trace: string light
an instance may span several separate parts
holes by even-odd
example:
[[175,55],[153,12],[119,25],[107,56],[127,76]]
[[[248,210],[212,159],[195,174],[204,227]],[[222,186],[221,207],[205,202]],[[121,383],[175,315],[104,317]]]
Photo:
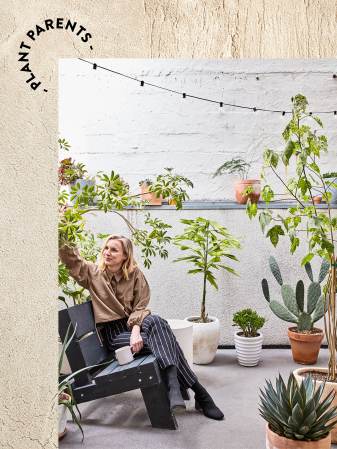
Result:
[[[207,102],[219,104],[221,108],[225,106],[242,109],[251,110],[255,112],[257,111],[266,112],[277,113],[281,113],[283,117],[286,114],[291,114],[293,111],[278,110],[241,105],[214,100],[207,98],[193,95],[171,89],[138,79],[129,75],[119,72],[86,60],[78,57],[79,60],[88,64],[92,65],[94,69],[101,68],[99,69],[105,70],[119,76],[138,82],[142,86],[146,85],[149,86],[182,96],[184,99],[188,97],[194,99]],[[313,112],[309,112],[309,115],[316,114],[332,114],[335,116],[337,115],[337,111],[317,111]],[[333,79],[337,78],[337,74],[333,74]],[[255,79],[259,80],[258,75]],[[293,96],[290,100],[293,101]]]

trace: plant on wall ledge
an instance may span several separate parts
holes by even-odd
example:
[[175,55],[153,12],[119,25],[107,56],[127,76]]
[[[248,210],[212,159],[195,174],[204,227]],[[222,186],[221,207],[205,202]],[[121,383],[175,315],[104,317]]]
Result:
[[[337,223],[337,217],[332,216],[331,201],[332,195],[328,188],[332,186],[323,178],[319,163],[320,157],[328,151],[327,137],[319,132],[323,125],[319,117],[312,115],[307,111],[308,103],[306,97],[300,94],[292,98],[292,115],[282,134],[284,141],[284,150],[280,152],[269,149],[264,150],[264,160],[262,197],[267,204],[274,198],[275,194],[273,189],[266,179],[267,172],[271,172],[285,188],[295,202],[294,206],[288,208],[285,214],[281,215],[269,209],[262,210],[259,214],[259,219],[262,230],[270,241],[276,247],[283,236],[287,235],[290,241],[290,253],[294,253],[302,240],[307,241],[307,253],[302,260],[303,266],[312,260],[315,255],[329,262],[329,270],[327,282],[324,289],[325,319],[325,328],[329,351],[329,361],[328,380],[337,380],[336,353],[336,337],[337,333],[336,312],[336,257],[335,250]],[[287,167],[293,164],[295,169],[295,175],[288,180],[283,179],[280,173],[280,167]],[[314,201],[314,197],[318,192],[327,203],[327,209],[318,209]],[[251,218],[257,214],[258,204],[247,203],[247,213]]]

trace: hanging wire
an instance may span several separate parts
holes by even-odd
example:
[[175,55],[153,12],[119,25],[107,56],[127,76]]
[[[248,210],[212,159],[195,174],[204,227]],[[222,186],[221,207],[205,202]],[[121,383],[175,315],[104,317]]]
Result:
[[[266,112],[277,113],[281,113],[283,117],[286,114],[291,114],[293,111],[281,110],[277,110],[265,108],[260,108],[253,106],[249,106],[241,105],[230,103],[226,103],[222,101],[215,100],[186,93],[174,90],[142,80],[136,78],[131,76],[103,66],[96,64],[81,58],[77,58],[80,60],[88,64],[92,65],[94,69],[100,68],[101,69],[122,77],[135,81],[141,85],[139,86],[148,86],[163,90],[183,97],[184,99],[188,97],[194,99],[211,103],[217,103],[220,107],[227,106],[242,109],[251,110],[255,112],[259,111]],[[337,115],[337,111],[310,111],[308,115],[317,114],[332,114],[335,116]],[[337,75],[333,74],[332,78],[336,79]]]

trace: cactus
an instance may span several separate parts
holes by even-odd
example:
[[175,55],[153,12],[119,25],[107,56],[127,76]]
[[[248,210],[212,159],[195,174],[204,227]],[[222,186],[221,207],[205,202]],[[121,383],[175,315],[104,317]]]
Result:
[[281,293],[283,304],[277,301],[271,300],[268,283],[266,279],[262,279],[262,288],[264,296],[269,304],[270,308],[276,316],[285,321],[296,324],[298,331],[302,332],[312,330],[314,323],[323,317],[325,312],[324,307],[324,297],[321,291],[321,284],[328,273],[329,269],[329,262],[325,260],[322,261],[317,283],[314,279],[310,262],[305,265],[306,272],[311,282],[308,288],[306,306],[305,310],[304,298],[305,294],[303,280],[298,280],[295,292],[290,285],[284,284],[279,266],[275,258],[271,256],[269,259],[269,265],[272,273],[278,283],[281,287]]

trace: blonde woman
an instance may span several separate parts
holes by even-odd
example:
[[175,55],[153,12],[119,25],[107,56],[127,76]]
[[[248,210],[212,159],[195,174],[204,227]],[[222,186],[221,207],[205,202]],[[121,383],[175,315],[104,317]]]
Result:
[[157,315],[153,315],[148,308],[150,297],[150,290],[146,278],[135,262],[132,243],[127,237],[116,235],[110,235],[107,239],[102,249],[99,264],[92,263],[83,259],[76,248],[64,244],[60,249],[60,259],[68,268],[72,277],[82,286],[90,291],[96,324],[103,324],[103,328],[109,349],[113,351],[121,347],[129,345],[134,353],[145,352],[152,352],[156,358],[160,368],[164,371],[167,383],[171,410],[178,411],[185,408],[185,404],[181,394],[181,389],[191,388],[195,394],[195,407],[211,419],[222,420],[224,416],[190,368],[177,341],[166,320]]

